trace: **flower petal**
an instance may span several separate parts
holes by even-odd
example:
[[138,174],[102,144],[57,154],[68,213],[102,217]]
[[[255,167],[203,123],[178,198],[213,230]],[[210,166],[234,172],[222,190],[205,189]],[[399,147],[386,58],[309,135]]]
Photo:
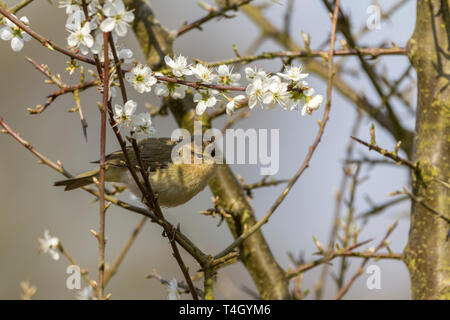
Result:
[[5,28],[0,29],[0,38],[7,41],[11,40],[13,36],[13,34],[12,30],[8,27],[3,27]]
[[122,20],[128,23],[134,22],[133,21],[135,17],[133,12],[129,11],[127,12],[122,16]]
[[94,42],[94,41],[93,37],[89,34],[84,37],[84,41],[87,47],[91,48],[93,46]]
[[100,28],[103,32],[109,32],[113,30],[116,24],[116,23],[115,19],[111,18],[107,18],[101,23]]
[[126,23],[122,21],[117,21],[115,29],[114,29],[116,33],[119,37],[122,37],[126,36],[127,32],[127,27],[128,27],[127,23]]
[[205,111],[207,107],[204,101],[200,101],[197,105],[196,107],[196,111],[197,115],[202,115]]
[[113,2],[113,6],[114,6],[117,13],[121,13],[125,12],[125,8],[124,4],[122,0],[116,0]]
[[102,10],[105,15],[109,17],[114,16],[116,14],[116,10],[114,5],[112,4],[114,3],[107,2],[103,7],[103,9]]
[[116,104],[114,108],[114,112],[116,116],[121,116],[123,112],[123,110],[122,106],[121,106],[117,104]]
[[133,100],[129,100],[125,103],[124,108],[126,116],[127,115],[132,115],[135,111],[137,107],[137,103]]
[[26,24],[29,24],[29,21],[27,17],[25,16],[24,16],[20,18],[20,22],[21,21]]
[[17,37],[14,37],[11,41],[11,46],[12,50],[16,52],[20,51],[23,47],[24,46],[24,42],[21,38]]
[[71,33],[73,34],[70,34],[67,40],[69,46],[74,47],[76,47],[79,43],[78,39],[75,33]]
[[173,68],[174,64],[174,62],[170,57],[166,55],[164,58],[165,63],[172,68]]

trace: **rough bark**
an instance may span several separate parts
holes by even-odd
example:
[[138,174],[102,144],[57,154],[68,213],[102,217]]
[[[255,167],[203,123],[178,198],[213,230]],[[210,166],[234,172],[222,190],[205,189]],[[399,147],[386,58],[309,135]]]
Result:
[[[250,274],[262,299],[290,299],[289,283],[285,273],[274,258],[262,233],[258,231],[240,245],[240,259]],[[162,65],[164,54],[172,54],[172,47],[173,39],[168,31],[161,26],[154,17],[147,1],[143,0],[124,0],[128,7],[135,10],[136,17],[133,28],[149,64],[155,69]],[[243,232],[245,224],[248,228],[257,222],[253,209],[247,200],[240,184],[230,169],[227,165],[221,165],[215,178],[211,181],[210,186],[212,193],[220,198],[220,205],[235,212],[234,216],[226,221],[234,238],[238,236]],[[166,107],[171,111],[180,127],[192,130],[194,115],[192,96],[188,95],[183,101],[169,99],[165,101]],[[203,118],[204,124],[204,130],[212,125]]]
[[412,298],[417,299],[450,299],[450,253],[449,224],[443,219],[432,213],[430,208],[450,219],[450,193],[448,185],[450,174],[450,38],[450,13],[448,0],[417,0],[417,8],[416,27],[413,35],[409,42],[410,54],[410,59],[417,73],[418,81],[418,99],[415,137],[414,160],[418,163],[420,170],[420,175],[413,175],[413,192],[419,201],[412,201],[411,224],[409,238],[405,252],[405,259],[411,276]]

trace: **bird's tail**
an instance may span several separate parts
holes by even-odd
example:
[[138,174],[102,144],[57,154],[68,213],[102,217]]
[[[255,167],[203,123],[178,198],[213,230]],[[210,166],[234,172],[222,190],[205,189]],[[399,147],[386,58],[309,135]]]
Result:
[[86,186],[94,182],[93,178],[98,178],[99,174],[99,170],[95,170],[93,171],[87,172],[73,178],[65,180],[55,182],[53,186],[65,186],[65,191],[73,190],[82,187]]

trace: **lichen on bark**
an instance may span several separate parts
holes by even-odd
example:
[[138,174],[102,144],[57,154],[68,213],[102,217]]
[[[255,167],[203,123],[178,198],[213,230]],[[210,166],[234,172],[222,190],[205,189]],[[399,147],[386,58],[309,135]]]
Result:
[[[414,159],[419,166],[420,178],[413,174],[413,192],[416,197],[441,214],[450,218],[450,190],[441,181],[448,182],[450,175],[450,39],[450,13],[448,0],[418,0],[417,4],[416,23],[415,31],[408,44],[410,59],[416,71],[418,80],[418,93],[415,138]],[[411,224],[408,242],[404,253],[405,261],[410,271],[412,295],[413,299],[450,299],[450,241],[449,236],[450,226],[445,220],[438,217],[417,201],[413,201],[411,213]]]

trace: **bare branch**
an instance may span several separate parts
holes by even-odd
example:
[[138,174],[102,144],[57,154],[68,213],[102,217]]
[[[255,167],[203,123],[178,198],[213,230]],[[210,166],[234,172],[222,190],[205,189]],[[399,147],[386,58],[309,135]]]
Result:
[[409,160],[403,158],[397,155],[396,152],[391,152],[376,145],[377,144],[372,144],[364,141],[358,138],[352,136],[351,138],[356,141],[370,148],[368,149],[370,150],[374,150],[384,156],[398,163],[406,166],[415,171],[417,170],[417,166]]
[[221,17],[230,18],[226,14],[227,12],[232,10],[237,11],[240,7],[249,3],[254,0],[240,0],[242,1],[237,1],[233,3],[228,3],[229,1],[221,8],[211,8],[213,7],[208,8],[208,14],[201,18],[195,21],[190,23],[186,23],[181,27],[178,30],[174,31],[174,39],[194,29],[200,29],[201,31],[201,26],[205,23],[217,17]]
[[224,256],[229,253],[242,243],[247,238],[262,227],[266,223],[267,223],[272,215],[284,200],[294,185],[303,173],[309,166],[309,163],[314,153],[322,138],[326,124],[329,118],[329,114],[331,106],[331,97],[333,81],[333,57],[335,36],[338,12],[339,12],[340,0],[336,0],[335,8],[332,22],[331,37],[330,50],[328,62],[328,76],[327,101],[323,117],[320,126],[319,131],[304,160],[303,164],[293,178],[290,179],[289,183],[263,218],[238,237],[235,240],[232,244],[215,256],[216,259]]

